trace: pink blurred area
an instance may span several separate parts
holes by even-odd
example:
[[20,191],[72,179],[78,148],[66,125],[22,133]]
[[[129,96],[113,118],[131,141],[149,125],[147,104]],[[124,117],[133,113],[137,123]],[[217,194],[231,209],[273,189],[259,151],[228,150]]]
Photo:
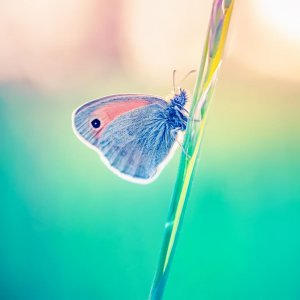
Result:
[[[25,82],[42,89],[56,89],[78,82],[89,74],[105,77],[109,73],[129,72],[159,81],[165,75],[169,80],[172,69],[176,68],[184,72],[197,67],[200,61],[202,49],[204,43],[212,1],[205,0],[201,1],[157,0],[148,1],[134,0],[92,0],[88,1],[78,0],[45,0],[41,1],[25,0],[2,0],[0,15],[1,19],[0,36],[2,42],[0,54],[0,82]],[[269,78],[278,78],[298,83],[300,79],[300,38],[293,37],[270,21],[270,10],[260,4],[268,0],[236,1],[226,53],[226,64],[229,72],[259,74]],[[299,12],[300,4],[293,2]]]
[[122,16],[121,1],[117,0],[108,1],[100,0],[83,1],[79,0],[57,0],[29,1],[23,0],[2,2],[0,15],[1,19],[0,36],[3,41],[0,54],[0,81],[25,81],[41,87],[48,88],[59,86],[73,80],[96,67],[102,73],[106,68],[110,68],[114,65],[118,66],[121,62]]

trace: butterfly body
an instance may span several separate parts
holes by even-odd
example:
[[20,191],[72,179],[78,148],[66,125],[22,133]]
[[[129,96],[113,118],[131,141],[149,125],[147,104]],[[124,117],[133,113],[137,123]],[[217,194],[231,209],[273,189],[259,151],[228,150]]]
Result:
[[174,149],[176,137],[179,131],[184,131],[188,120],[184,109],[187,99],[186,90],[180,89],[178,93],[168,102],[159,97],[136,94],[125,94],[109,96],[89,102],[78,108],[73,114],[73,128],[78,137],[87,145],[98,152],[108,167],[118,175],[130,181],[141,183],[148,183],[154,180],[158,175],[169,159]]

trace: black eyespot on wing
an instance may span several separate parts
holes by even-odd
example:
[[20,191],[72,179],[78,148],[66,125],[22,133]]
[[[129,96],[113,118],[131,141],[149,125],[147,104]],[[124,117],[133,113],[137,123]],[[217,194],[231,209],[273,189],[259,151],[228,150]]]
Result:
[[97,129],[98,128],[101,126],[101,123],[99,119],[96,118],[92,120],[91,123],[92,127]]

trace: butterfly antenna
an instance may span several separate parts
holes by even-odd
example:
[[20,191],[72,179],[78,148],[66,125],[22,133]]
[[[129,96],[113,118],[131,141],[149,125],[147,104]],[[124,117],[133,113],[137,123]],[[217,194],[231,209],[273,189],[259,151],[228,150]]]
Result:
[[174,93],[176,93],[176,90],[175,85],[176,87],[175,81],[176,69],[174,69],[173,72],[173,85]]
[[180,86],[181,86],[183,82],[187,79],[189,75],[195,72],[196,72],[196,70],[192,70],[188,72],[181,81],[179,85]]

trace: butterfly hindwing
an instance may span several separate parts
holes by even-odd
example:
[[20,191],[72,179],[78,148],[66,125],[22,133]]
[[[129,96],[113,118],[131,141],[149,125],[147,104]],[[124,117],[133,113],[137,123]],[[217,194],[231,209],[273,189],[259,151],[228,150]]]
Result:
[[163,109],[159,104],[152,104],[151,105],[128,112],[114,120],[103,132],[99,141],[98,147],[106,158],[111,166],[123,174],[141,180],[147,180],[153,177],[157,173],[157,168],[166,158],[174,144],[174,138],[170,133],[170,129],[165,121],[162,117]]

